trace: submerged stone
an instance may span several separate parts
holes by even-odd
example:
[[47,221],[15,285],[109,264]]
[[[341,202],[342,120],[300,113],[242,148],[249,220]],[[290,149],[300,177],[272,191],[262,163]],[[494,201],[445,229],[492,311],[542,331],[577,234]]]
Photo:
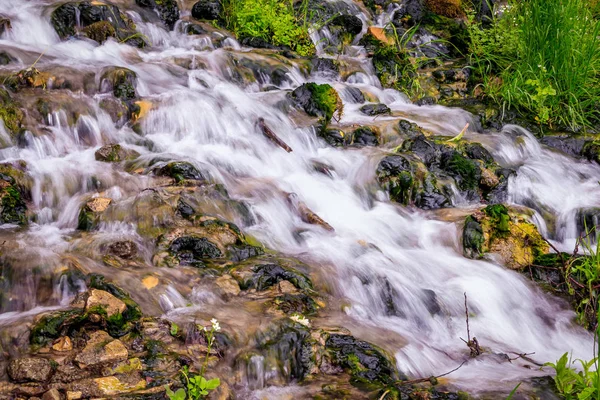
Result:
[[179,183],[185,180],[197,180],[201,181],[205,179],[201,172],[192,164],[188,162],[177,161],[171,162],[156,170],[155,173],[160,176],[168,176],[175,179],[176,183]]

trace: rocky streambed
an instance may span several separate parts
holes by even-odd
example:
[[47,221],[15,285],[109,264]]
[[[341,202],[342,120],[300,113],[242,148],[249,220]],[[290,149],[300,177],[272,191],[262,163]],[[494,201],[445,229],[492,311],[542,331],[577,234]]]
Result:
[[[208,359],[207,378],[221,378],[211,399],[430,399],[505,398],[520,381],[520,398],[555,399],[550,370],[539,366],[571,350],[575,357],[590,358],[594,337],[574,320],[576,299],[565,288],[556,251],[569,251],[588,225],[597,223],[600,200],[598,146],[590,136],[556,132],[536,140],[536,126],[477,98],[467,61],[462,56],[464,16],[456,1],[309,2],[316,28],[311,31],[317,54],[306,58],[253,37],[237,38],[220,27],[221,3],[210,1],[139,0],[54,2],[53,0],[0,2],[0,223],[0,349],[0,397],[56,399],[111,398],[166,398],[166,389],[183,388],[182,368],[198,373]],[[393,51],[394,36],[417,26],[407,54]],[[221,323],[212,347],[205,329],[214,317]],[[407,70],[409,61],[432,59]]]

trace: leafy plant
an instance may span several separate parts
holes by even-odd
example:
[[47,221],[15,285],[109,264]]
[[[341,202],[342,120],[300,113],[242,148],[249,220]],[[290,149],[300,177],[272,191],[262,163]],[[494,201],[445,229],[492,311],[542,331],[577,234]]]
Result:
[[569,400],[573,399],[582,400],[597,398],[600,396],[599,376],[599,372],[591,368],[596,365],[598,359],[595,358],[589,361],[578,360],[582,369],[578,371],[573,364],[567,352],[555,363],[546,363],[545,365],[553,368],[556,373],[554,380],[558,391],[565,399]]
[[596,106],[600,98],[600,83],[598,71],[600,71],[600,22],[586,0],[539,0],[517,1],[512,0],[500,12],[501,16],[493,19],[489,28],[485,28],[475,20],[474,12],[467,15],[467,27],[470,38],[470,55],[475,74],[479,78],[486,95],[504,107],[514,107],[527,117],[535,118],[539,124],[554,127],[566,126],[574,130],[591,127],[600,120],[600,113]]
[[[213,346],[216,332],[220,331],[220,325],[216,319],[211,319],[211,328],[203,327],[207,342],[207,349],[206,356],[199,374],[195,374],[191,373],[188,366],[184,366],[180,371],[182,377],[185,381],[185,388],[181,388],[174,392],[169,386],[165,386],[166,394],[170,400],[196,400],[204,398],[209,395],[210,391],[214,390],[220,386],[220,378],[215,378],[208,380],[204,377],[208,363],[211,350]],[[173,324],[171,327],[171,334],[173,334],[173,327],[178,325]]]
[[224,10],[224,19],[226,28],[232,31],[237,37],[244,38],[248,37],[261,39],[276,46],[287,46],[301,55],[306,56],[314,54],[314,47],[309,36],[307,15],[308,11],[308,0],[303,0],[299,8],[294,8],[294,0],[223,0]]

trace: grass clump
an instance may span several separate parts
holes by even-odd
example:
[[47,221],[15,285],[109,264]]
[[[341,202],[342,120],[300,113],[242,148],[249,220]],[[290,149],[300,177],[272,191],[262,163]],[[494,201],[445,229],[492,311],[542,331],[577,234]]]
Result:
[[502,15],[491,22],[491,26],[485,29],[476,21],[473,12],[469,15],[467,24],[471,39],[470,52],[476,74],[481,80],[486,95],[507,108],[515,108],[526,117],[534,118],[538,124],[551,127],[565,127],[574,130],[589,128],[600,120],[600,115],[597,104],[600,99],[600,85],[598,72],[600,68],[600,22],[595,15],[587,0],[529,0],[525,1],[511,1],[502,11]]
[[223,8],[225,27],[230,30],[239,38],[258,38],[277,46],[286,46],[304,57],[314,54],[314,46],[310,39],[308,28],[308,1],[303,0],[299,7],[294,7],[294,0],[223,0]]

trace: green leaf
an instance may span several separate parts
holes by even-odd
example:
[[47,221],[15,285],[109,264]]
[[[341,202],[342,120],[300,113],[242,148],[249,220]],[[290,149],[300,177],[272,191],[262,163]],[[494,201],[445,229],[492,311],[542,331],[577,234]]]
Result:
[[516,393],[517,389],[520,387],[521,383],[521,382],[517,384],[510,393],[506,400],[512,400],[512,399]]
[[172,336],[176,336],[178,334],[179,330],[179,328],[177,324],[173,323],[171,324],[170,333]]
[[208,381],[207,382],[206,388],[209,390],[213,390],[220,386],[220,380],[219,378],[215,378]]
[[168,398],[171,400],[186,400],[187,394],[186,396],[186,391],[182,388],[179,389],[175,392],[172,391],[169,386],[165,386],[165,390]]
[[596,392],[596,388],[592,387],[588,387],[584,389],[577,395],[577,399],[580,400],[586,400],[592,397]]

